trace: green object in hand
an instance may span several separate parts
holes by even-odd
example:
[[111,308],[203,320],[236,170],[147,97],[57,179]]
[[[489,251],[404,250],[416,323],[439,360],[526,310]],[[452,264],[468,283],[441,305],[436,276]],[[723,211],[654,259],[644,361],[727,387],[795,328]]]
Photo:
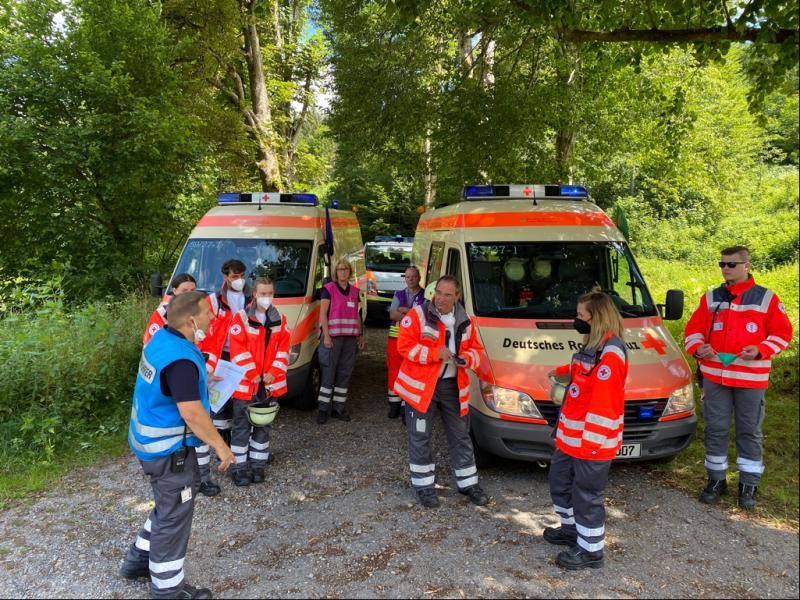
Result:
[[737,355],[732,353],[717,353],[717,355],[724,366],[728,366],[736,360]]

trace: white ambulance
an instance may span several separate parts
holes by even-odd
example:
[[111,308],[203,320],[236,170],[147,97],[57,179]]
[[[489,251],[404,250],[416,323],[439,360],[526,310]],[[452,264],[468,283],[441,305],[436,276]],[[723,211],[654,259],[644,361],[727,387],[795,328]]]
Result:
[[413,238],[403,237],[399,235],[394,237],[384,236],[379,236],[372,242],[367,242],[364,247],[365,277],[361,286],[365,289],[367,297],[367,316],[374,322],[388,322],[388,308],[391,303],[396,291],[405,288],[405,269],[410,265],[413,243]]
[[[218,195],[218,204],[202,217],[192,231],[174,270],[174,274],[186,272],[196,279],[199,290],[212,294],[220,290],[223,278],[220,266],[228,259],[239,259],[246,265],[248,282],[258,276],[269,276],[275,283],[275,304],[287,318],[287,324],[292,329],[286,400],[302,409],[316,406],[319,383],[319,365],[317,360],[319,303],[316,293],[330,274],[330,262],[346,256],[354,265],[353,284],[364,274],[364,264],[359,252],[362,247],[360,228],[354,213],[335,209],[326,211],[313,194],[288,193],[232,192]],[[361,298],[362,315],[366,315],[366,300],[362,289]],[[157,276],[152,283],[155,293],[160,284]]]
[[559,407],[550,400],[547,373],[558,365],[567,364],[583,339],[573,328],[577,297],[597,285],[612,296],[624,319],[630,366],[626,384],[624,440],[616,458],[647,460],[672,458],[689,444],[697,428],[692,373],[680,350],[663,324],[663,319],[680,319],[683,309],[683,291],[669,290],[665,305],[655,304],[624,238],[607,214],[589,202],[587,190],[580,186],[538,185],[479,185],[465,187],[461,202],[426,212],[418,220],[412,260],[421,267],[423,282],[429,285],[445,273],[455,275],[463,284],[462,298],[468,313],[475,316],[485,352],[477,375],[472,375],[471,424],[478,460],[484,463],[491,455],[530,461],[548,461],[554,447],[552,435]]

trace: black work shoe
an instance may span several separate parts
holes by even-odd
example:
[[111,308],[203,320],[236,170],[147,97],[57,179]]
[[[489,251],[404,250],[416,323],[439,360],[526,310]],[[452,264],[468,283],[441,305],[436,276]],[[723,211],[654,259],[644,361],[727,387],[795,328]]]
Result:
[[725,494],[727,490],[727,484],[726,480],[713,480],[709,479],[707,485],[699,497],[699,502],[707,504],[714,504],[719,500],[721,495]]
[[212,497],[218,495],[221,491],[221,487],[211,480],[201,481],[198,492],[208,497]]
[[478,484],[474,485],[459,491],[459,493],[467,496],[472,503],[479,506],[483,506],[489,503],[489,496],[484,492]]
[[119,573],[121,576],[127,579],[133,580],[150,576],[149,569],[149,562],[134,562],[125,560],[120,568]]
[[251,480],[253,484],[261,483],[265,481],[265,470],[262,468],[253,468]]
[[351,421],[351,417],[349,413],[345,410],[339,411],[333,410],[331,416],[333,418],[341,420],[347,422]]
[[754,509],[757,503],[756,498],[757,489],[758,489],[757,485],[739,483],[738,486],[739,491],[738,506],[741,508],[748,510]]
[[174,597],[181,600],[186,599],[211,599],[213,596],[210,590],[206,588],[197,588],[188,584],[184,584],[182,590]]
[[576,545],[569,549],[561,552],[556,556],[556,564],[561,567],[570,570],[576,570],[586,568],[601,568],[603,565],[603,552],[589,552]]
[[329,418],[329,414],[328,411],[323,410],[319,410],[316,418],[316,422],[319,424],[323,424],[327,423]]
[[401,411],[401,406],[399,402],[393,402],[389,404],[388,417],[390,419],[395,419],[400,417]]
[[234,485],[241,487],[248,486],[251,482],[250,476],[246,470],[239,470],[231,472],[231,477]]
[[417,490],[417,494],[419,502],[421,505],[427,508],[436,508],[440,506],[439,500],[434,488],[426,488]]
[[549,543],[556,545],[566,545],[571,546],[576,544],[577,540],[577,534],[564,531],[561,527],[556,528],[550,527],[546,527],[543,532],[542,538]]

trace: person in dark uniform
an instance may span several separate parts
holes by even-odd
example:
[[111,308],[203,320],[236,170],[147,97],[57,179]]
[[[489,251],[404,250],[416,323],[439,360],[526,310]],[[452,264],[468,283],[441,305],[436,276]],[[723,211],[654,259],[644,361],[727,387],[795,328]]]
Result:
[[623,321],[610,296],[599,291],[593,291],[578,297],[577,316],[574,322],[575,329],[584,336],[584,344],[580,351],[573,355],[571,363],[557,368],[556,375],[570,375],[570,383],[561,409],[556,432],[556,449],[552,457],[549,475],[550,492],[555,511],[562,521],[559,528],[544,528],[543,538],[551,544],[568,545],[569,549],[558,554],[556,564],[570,570],[602,567],[604,558],[605,492],[611,463],[621,443],[624,419],[624,386],[628,369],[627,349],[623,340]]
[[205,359],[195,344],[201,340],[213,316],[204,293],[192,291],[176,296],[167,307],[168,325],[157,331],[142,352],[134,391],[128,438],[129,444],[150,479],[155,505],[128,551],[120,571],[121,576],[131,579],[150,576],[152,598],[211,598],[211,592],[204,588],[196,588],[185,582],[183,568],[191,527],[195,497],[199,489],[200,479],[195,448],[202,443],[211,445],[220,459],[219,471],[225,471],[234,461],[234,456],[215,428],[210,417]]

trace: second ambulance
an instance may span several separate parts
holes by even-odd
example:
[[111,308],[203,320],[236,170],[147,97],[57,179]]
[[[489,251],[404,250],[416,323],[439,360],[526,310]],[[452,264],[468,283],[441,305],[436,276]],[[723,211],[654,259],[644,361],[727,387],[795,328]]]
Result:
[[682,317],[683,291],[669,290],[665,305],[655,304],[622,234],[603,210],[588,201],[588,191],[581,186],[529,185],[481,185],[465,187],[461,202],[423,213],[417,227],[412,256],[428,286],[445,273],[454,275],[463,283],[462,298],[468,313],[475,316],[485,352],[477,374],[472,374],[471,425],[478,458],[488,459],[492,455],[530,461],[548,461],[554,448],[552,434],[560,408],[550,400],[548,373],[556,366],[568,363],[583,339],[572,327],[578,296],[598,286],[612,297],[623,317],[630,364],[626,385],[623,442],[616,458],[639,460],[669,459],[689,445],[697,425],[691,369],[662,321]]

